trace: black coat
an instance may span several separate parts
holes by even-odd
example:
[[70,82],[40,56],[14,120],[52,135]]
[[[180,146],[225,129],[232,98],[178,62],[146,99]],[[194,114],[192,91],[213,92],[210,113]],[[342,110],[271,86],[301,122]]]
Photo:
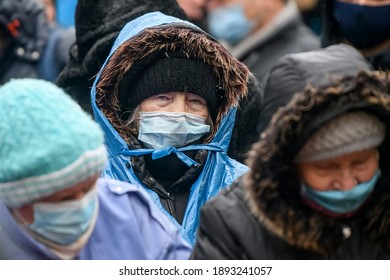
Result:
[[318,86],[322,84],[327,83],[331,80],[337,79],[345,75],[356,75],[359,71],[372,69],[365,59],[356,49],[345,44],[337,44],[326,48],[302,53],[288,54],[280,58],[271,70],[266,80],[264,87],[263,102],[260,111],[260,115],[257,125],[257,134],[260,135],[268,125],[273,115],[278,109],[278,108],[287,104],[295,93],[302,91],[308,85]]
[[210,201],[202,208],[197,239],[192,255],[192,259],[388,259],[390,255],[390,159],[389,155],[390,139],[388,135],[379,149],[382,175],[368,201],[362,210],[350,218],[333,218],[311,209],[302,202],[300,194],[300,181],[296,174],[292,161],[305,142],[322,124],[347,111],[354,110],[363,110],[374,114],[386,124],[390,123],[390,98],[387,94],[390,89],[390,78],[381,82],[372,81],[368,74],[361,73],[357,82],[350,78],[344,80],[345,87],[341,87],[337,84],[327,90],[311,88],[299,94],[278,112],[271,125],[262,135],[261,139],[252,147],[248,161],[251,171],[240,178],[229,188]]

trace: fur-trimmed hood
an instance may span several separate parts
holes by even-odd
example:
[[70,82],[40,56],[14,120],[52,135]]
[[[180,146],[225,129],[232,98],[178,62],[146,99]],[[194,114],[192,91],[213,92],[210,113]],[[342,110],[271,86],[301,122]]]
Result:
[[108,55],[113,44],[119,33],[127,23],[149,12],[158,11],[168,15],[183,19],[188,19],[185,13],[179,6],[176,0],[111,0],[108,5],[106,0],[78,0],[75,15],[76,42],[70,47],[70,59],[68,63],[57,79],[57,84],[61,87],[79,103],[87,112],[92,112],[90,96],[90,92],[95,78]]
[[[223,188],[229,185],[238,177],[248,171],[247,167],[228,157],[226,152],[228,148],[235,120],[236,108],[240,99],[246,96],[249,72],[245,66],[234,58],[218,43],[197,27],[189,23],[173,17],[167,16],[160,12],[152,12],[144,15],[128,23],[120,33],[101,71],[96,78],[91,93],[92,106],[95,119],[101,126],[105,133],[106,144],[109,156],[109,162],[103,174],[114,179],[140,185],[147,191],[156,205],[177,227],[187,241],[194,244],[198,227],[200,208],[208,199],[214,196]],[[215,124],[218,128],[210,143],[186,146],[189,149],[201,149],[198,154],[206,152],[207,157],[200,173],[190,187],[190,191],[184,214],[183,221],[179,224],[162,204],[156,189],[152,189],[136,172],[146,166],[140,143],[120,118],[122,112],[117,90],[125,73],[132,70],[133,63],[164,48],[170,50],[179,49],[208,63],[213,67],[225,94],[220,103]],[[148,177],[150,181],[156,181],[153,177]],[[168,146],[164,151],[172,150]],[[174,152],[180,152],[178,148]]]
[[[145,15],[127,24],[119,35],[101,71],[96,79],[92,94],[92,104],[95,117],[98,121],[105,117],[111,123],[123,140],[127,141],[131,138],[127,129],[123,127],[119,116],[122,114],[118,96],[118,87],[126,72],[130,71],[134,62],[148,57],[161,50],[173,51],[180,50],[192,57],[197,58],[212,66],[224,92],[218,111],[216,125],[218,126],[231,108],[238,105],[240,100],[247,95],[247,86],[249,75],[249,71],[246,66],[231,56],[223,46],[193,24],[163,14],[159,12],[154,12]],[[234,119],[230,120],[234,124]]]
[[[252,170],[244,176],[245,185],[249,188],[247,193],[252,214],[272,233],[278,236],[291,245],[306,250],[330,257],[343,245],[343,241],[357,234],[368,240],[375,243],[384,250],[390,251],[390,212],[389,203],[390,197],[389,174],[390,162],[389,151],[390,147],[389,128],[384,142],[380,148],[380,167],[382,171],[382,176],[365,208],[361,211],[351,220],[332,218],[310,209],[302,202],[300,194],[300,182],[294,170],[293,160],[295,156],[310,136],[323,124],[333,118],[347,111],[354,110],[363,110],[376,115],[386,124],[390,123],[390,96],[388,95],[390,87],[390,77],[388,73],[375,73],[361,72],[356,80],[352,78],[346,78],[341,82],[335,81],[331,86],[315,88],[311,86],[306,87],[305,91],[295,95],[287,105],[279,109],[272,119],[271,124],[261,135],[259,141],[252,148],[249,154],[248,165]],[[348,223],[357,220],[363,227],[349,236]]]

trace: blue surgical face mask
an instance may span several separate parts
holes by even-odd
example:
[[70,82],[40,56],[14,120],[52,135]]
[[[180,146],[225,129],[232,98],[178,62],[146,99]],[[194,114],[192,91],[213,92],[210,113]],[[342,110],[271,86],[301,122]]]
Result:
[[210,131],[210,125],[205,125],[206,118],[191,114],[185,113],[159,112],[140,112],[140,127],[138,137],[139,140],[145,144],[148,148],[159,149],[169,147],[173,147],[177,148],[186,146],[188,144],[198,140]]
[[356,185],[353,189],[346,191],[318,191],[314,189],[303,184],[301,190],[301,195],[310,200],[323,207],[331,212],[339,214],[343,214],[350,213],[359,208],[366,200],[374,188],[380,176],[380,171],[378,170],[375,174],[370,180],[360,184]]
[[44,238],[57,244],[64,245],[70,245],[76,241],[86,232],[90,225],[96,211],[98,202],[97,195],[97,190],[95,186],[82,198],[78,200],[73,200],[61,202],[38,202],[33,204],[34,216],[34,222],[27,226],[31,231]]
[[239,4],[235,4],[218,8],[209,12],[208,17],[208,26],[210,34],[220,40],[225,41],[233,45],[237,43],[246,37],[254,30],[255,26],[254,22],[250,21],[246,18],[244,8]]
[[347,40],[357,48],[360,49],[368,49],[376,46],[390,38],[390,5],[378,6],[369,6],[342,2],[336,0],[333,12],[333,15],[339,27],[340,35]]

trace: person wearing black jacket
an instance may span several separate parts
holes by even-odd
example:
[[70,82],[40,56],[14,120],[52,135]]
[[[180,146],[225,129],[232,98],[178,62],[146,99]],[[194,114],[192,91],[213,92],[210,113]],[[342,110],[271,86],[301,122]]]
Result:
[[330,77],[340,77],[344,75],[355,75],[358,71],[365,70],[372,70],[373,68],[357,50],[346,44],[336,44],[323,49],[283,56],[271,70],[265,81],[263,96],[263,100],[260,110],[260,115],[257,120],[257,134],[260,135],[268,125],[273,115],[279,107],[286,105],[291,98],[293,93],[302,91],[308,82],[314,86],[318,86],[327,82]]
[[389,229],[385,226],[389,221],[388,200],[390,196],[388,185],[389,163],[388,152],[390,141],[385,131],[390,115],[389,101],[390,77],[385,73],[364,71],[358,74],[333,79],[322,77],[329,83],[315,86],[309,85],[301,93],[290,91],[290,101],[273,115],[271,122],[256,144],[252,146],[247,163],[251,170],[236,180],[230,187],[208,202],[202,207],[197,240],[192,253],[191,259],[380,259],[389,258]]

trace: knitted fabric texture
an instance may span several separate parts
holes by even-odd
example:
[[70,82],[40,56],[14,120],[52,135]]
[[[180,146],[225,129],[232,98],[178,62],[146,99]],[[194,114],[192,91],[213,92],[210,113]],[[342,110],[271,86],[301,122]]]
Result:
[[18,207],[33,202],[85,180],[104,169],[107,159],[107,154],[104,144],[103,134],[99,126],[68,96],[60,89],[47,81],[28,79],[14,79],[0,88],[0,139],[1,143],[0,148],[0,199],[10,207]]
[[385,137],[386,131],[385,125],[380,120],[374,116],[363,112],[348,112],[330,121],[323,126],[313,135],[308,140],[295,158],[295,162],[299,163],[323,160],[336,157],[374,147],[379,146],[383,141]]
[[109,54],[111,48],[121,29],[129,22],[149,12],[158,11],[168,15],[187,20],[189,19],[175,0],[166,0],[162,1],[150,0],[109,0],[78,0],[75,15],[76,43],[70,48],[70,60],[61,73],[58,78],[57,83],[60,87],[65,88],[67,93],[74,97],[83,108],[91,112],[90,92],[94,79],[90,78],[98,73],[103,63]]
[[126,105],[129,109],[133,109],[137,106],[144,100],[155,94],[173,92],[181,92],[192,93],[200,96],[206,100],[209,113],[214,120],[217,114],[217,96],[216,92],[217,84],[217,80],[211,66],[199,60],[189,58],[183,54],[178,52],[176,53],[164,53],[146,66],[144,62],[138,61],[126,75],[120,86],[119,90],[121,95],[126,94]]

